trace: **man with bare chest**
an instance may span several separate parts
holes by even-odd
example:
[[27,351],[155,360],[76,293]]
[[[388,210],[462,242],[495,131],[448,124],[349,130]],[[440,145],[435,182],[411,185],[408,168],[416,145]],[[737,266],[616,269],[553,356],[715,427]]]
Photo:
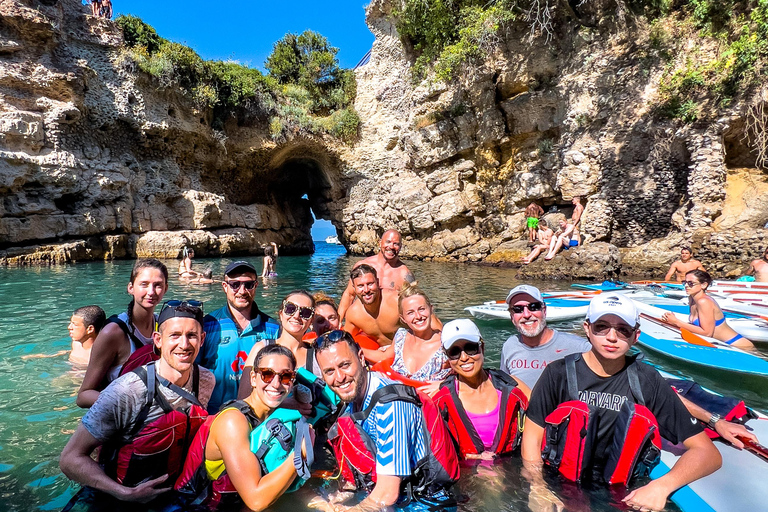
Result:
[[[401,234],[395,230],[388,230],[382,236],[380,243],[380,251],[375,255],[364,259],[356,264],[355,268],[363,264],[373,267],[376,271],[380,289],[398,292],[405,282],[414,282],[415,278],[408,268],[399,258],[399,253],[402,247]],[[338,309],[339,317],[344,320],[348,309],[355,299],[356,292],[351,280],[343,293]]]
[[[344,329],[352,334],[361,346],[367,359],[375,359],[370,357],[370,353],[377,351],[379,347],[390,345],[395,333],[399,327],[398,294],[393,290],[380,288],[376,269],[369,265],[363,263],[353,269],[350,276],[357,298],[348,309]],[[367,340],[361,340],[361,336]]]
[[754,274],[756,282],[768,282],[768,247],[766,247],[762,258],[752,261],[749,269],[748,274]]
[[705,270],[700,261],[692,258],[692,251],[690,247],[685,246],[681,248],[681,254],[680,259],[672,263],[672,264],[664,279],[666,281],[670,281],[674,274],[676,282],[682,282],[685,278],[685,274],[693,270]]

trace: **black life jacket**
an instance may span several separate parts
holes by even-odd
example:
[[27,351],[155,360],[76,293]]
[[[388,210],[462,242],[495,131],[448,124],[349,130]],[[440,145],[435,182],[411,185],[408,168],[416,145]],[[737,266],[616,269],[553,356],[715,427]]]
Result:
[[[108,476],[123,485],[131,487],[166,474],[170,482],[175,481],[181,471],[188,448],[198,429],[204,422],[208,414],[197,399],[199,384],[199,367],[194,364],[193,375],[193,390],[192,394],[157,375],[154,362],[133,370],[147,386],[146,402],[139,414],[130,435],[131,441],[127,443],[108,443],[102,446],[99,456],[99,460]],[[159,389],[161,384],[173,391],[191,404],[185,408],[173,409]],[[165,413],[147,425],[145,421],[154,403],[160,406]]]
[[[510,453],[519,446],[522,435],[523,421],[528,404],[528,400],[524,393],[518,388],[516,383],[509,375],[494,369],[485,369],[495,388],[501,392],[499,407],[498,424],[493,444],[489,451],[498,454]],[[483,443],[469,418],[457,393],[455,376],[451,375],[443,382],[434,398],[447,425],[461,458],[466,458],[466,454],[478,454],[485,451]]]
[[[576,372],[576,362],[582,354],[573,354],[565,357],[566,379],[570,400],[561,404],[546,417],[545,435],[542,444],[542,458],[544,463],[557,469],[567,479],[578,482],[585,476],[589,477],[592,473],[592,461],[597,438],[598,422],[596,418],[599,408],[580,401]],[[656,418],[646,406],[639,382],[636,357],[626,368],[629,384],[635,403],[626,400],[622,405],[612,433],[612,441],[609,445],[607,461],[602,477],[609,484],[627,484],[635,476],[647,475],[660,459],[661,439]]]
[[342,414],[328,432],[328,440],[332,447],[343,479],[360,490],[371,491],[376,484],[376,446],[361,425],[368,417],[377,404],[401,401],[413,404],[423,413],[424,438],[428,445],[424,458],[418,462],[412,473],[404,482],[409,497],[427,499],[434,494],[453,485],[459,478],[458,458],[451,439],[436,405],[431,398],[406,385],[397,383],[387,385],[375,391],[366,409],[352,414]]
[[[189,449],[181,474],[175,483],[174,488],[180,496],[182,503],[189,507],[201,505],[213,510],[222,505],[241,504],[239,496],[225,470],[216,480],[210,480],[205,465],[205,450],[210,433],[211,426],[218,414],[208,417],[198,431]],[[244,400],[236,400],[225,403],[222,407],[220,413],[233,407],[245,415],[252,429],[256,428],[260,422],[249,405]]]

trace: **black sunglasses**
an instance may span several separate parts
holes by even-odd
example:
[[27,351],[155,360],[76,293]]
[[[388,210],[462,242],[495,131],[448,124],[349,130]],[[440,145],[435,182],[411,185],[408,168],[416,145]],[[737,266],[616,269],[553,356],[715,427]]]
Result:
[[163,303],[158,318],[158,324],[168,318],[169,318],[175,315],[171,314],[162,315],[165,310],[170,309],[180,312],[190,313],[202,324],[204,313],[203,308],[203,302],[195,300],[170,300]]
[[292,302],[286,300],[284,301],[282,310],[289,317],[293,315],[298,311],[299,317],[304,320],[308,320],[312,318],[314,314],[314,308],[308,307],[302,307]]
[[328,345],[332,345],[344,339],[354,342],[354,338],[347,332],[343,330],[337,329],[325,333],[320,336],[316,339],[315,344],[317,348],[322,348]]
[[683,284],[684,287],[693,287],[701,283],[693,281],[687,280],[683,281],[680,283]]
[[242,284],[245,290],[250,291],[254,289],[256,285],[256,281],[254,280],[243,281],[231,280],[225,280],[224,282],[228,284],[232,291],[237,292],[240,288]]
[[635,332],[636,328],[623,323],[616,325],[600,321],[590,324],[592,330],[596,335],[603,336],[608,335],[611,329],[615,329],[617,337],[625,341],[630,339]]
[[463,345],[454,345],[445,351],[447,356],[449,360],[457,360],[461,357],[461,353],[464,352],[468,356],[474,356],[478,355],[481,351],[481,343],[468,342]]
[[266,383],[271,383],[276,375],[279,377],[279,382],[283,385],[288,386],[293,382],[296,376],[296,372],[292,370],[285,370],[281,372],[277,372],[269,368],[253,368],[253,372],[261,376],[261,379]]
[[539,301],[521,305],[510,305],[509,309],[514,313],[518,314],[523,313],[524,309],[527,307],[529,311],[533,312],[537,312],[542,310],[544,303]]

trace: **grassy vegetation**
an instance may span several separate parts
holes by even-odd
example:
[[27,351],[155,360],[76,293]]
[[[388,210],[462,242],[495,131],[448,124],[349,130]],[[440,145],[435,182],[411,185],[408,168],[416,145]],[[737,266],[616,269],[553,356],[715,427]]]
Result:
[[353,71],[339,68],[336,56],[338,49],[331,46],[323,36],[309,30],[300,35],[288,34],[276,43],[265,65],[270,74],[265,75],[258,70],[232,62],[204,60],[190,47],[161,38],[154,29],[137,17],[121,15],[115,21],[122,27],[129,56],[141,70],[154,78],[163,87],[177,87],[190,96],[198,108],[213,110],[212,128],[222,130],[225,122],[242,111],[256,112],[269,120],[269,132],[275,140],[289,133],[326,133],[344,140],[351,140],[357,135],[359,119],[352,105],[357,90]]

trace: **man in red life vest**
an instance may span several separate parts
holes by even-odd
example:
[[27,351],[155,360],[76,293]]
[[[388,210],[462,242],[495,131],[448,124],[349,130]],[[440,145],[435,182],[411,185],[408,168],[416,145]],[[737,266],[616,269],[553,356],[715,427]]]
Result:
[[[157,498],[170,489],[182,468],[187,445],[206,416],[205,408],[214,386],[214,375],[193,363],[204,340],[202,304],[192,301],[168,301],[158,317],[158,331],[153,334],[154,342],[161,355],[159,360],[139,368],[116,379],[103,391],[84,417],[62,452],[59,467],[67,477],[85,486],[77,498],[108,506],[115,511],[127,506],[121,502],[158,503]],[[98,462],[90,457],[97,447],[101,447]]]
[[[698,422],[691,416],[670,386],[650,365],[640,364],[626,354],[639,337],[638,313],[630,299],[619,295],[602,294],[591,301],[583,326],[592,346],[590,351],[553,362],[547,366],[532,393],[527,414],[522,443],[522,456],[534,488],[541,478],[542,458],[569,479],[627,483],[638,466],[622,463],[637,453],[641,463],[654,464],[653,451],[661,446],[658,434],[673,443],[682,443],[687,450],[667,474],[629,493],[622,501],[635,510],[656,511],[665,508],[668,497],[673,491],[718,469],[721,464],[721,456]],[[646,420],[648,438],[631,435],[632,429],[623,426]],[[570,419],[559,418],[566,407],[571,407]],[[579,427],[580,433],[570,436],[573,426]],[[625,432],[630,432],[622,439],[613,439]],[[625,474],[616,476],[620,468]]]

